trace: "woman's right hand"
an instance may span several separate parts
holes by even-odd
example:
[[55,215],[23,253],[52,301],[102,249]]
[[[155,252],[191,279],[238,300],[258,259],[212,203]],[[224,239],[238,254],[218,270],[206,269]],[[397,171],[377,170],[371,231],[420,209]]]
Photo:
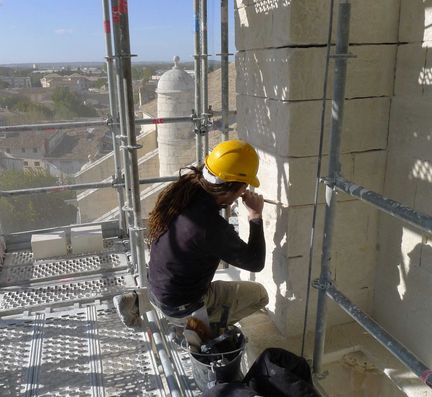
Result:
[[259,194],[253,192],[247,189],[242,196],[243,203],[249,211],[248,216],[249,220],[254,219],[261,218],[264,204],[263,196]]

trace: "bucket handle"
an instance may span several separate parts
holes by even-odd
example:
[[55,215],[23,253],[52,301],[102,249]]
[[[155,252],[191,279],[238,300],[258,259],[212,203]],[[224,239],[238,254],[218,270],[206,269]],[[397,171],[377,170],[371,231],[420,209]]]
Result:
[[232,351],[227,352],[215,353],[198,353],[190,351],[186,345],[185,347],[185,343],[187,343],[186,339],[185,338],[181,340],[180,346],[182,349],[190,354],[203,357],[216,356],[221,356],[233,354],[233,353],[237,353],[243,350],[245,346],[245,342],[243,342],[241,346],[238,348]]

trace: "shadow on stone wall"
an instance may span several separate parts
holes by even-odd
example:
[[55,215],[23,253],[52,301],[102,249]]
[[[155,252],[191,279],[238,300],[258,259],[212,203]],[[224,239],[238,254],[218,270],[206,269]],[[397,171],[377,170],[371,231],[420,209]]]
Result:
[[[399,40],[402,44],[398,47],[394,96],[392,101],[385,187],[384,195],[427,214],[432,215],[430,203],[432,196],[432,116],[430,110],[430,104],[432,89],[432,21],[432,1],[427,0],[422,2],[402,2]],[[379,226],[379,260],[377,265],[374,304],[374,314],[376,319],[393,335],[429,365],[432,365],[432,349],[429,342],[432,323],[432,309],[427,302],[432,285],[432,249],[426,237],[422,237],[422,232],[385,215],[381,215]]]

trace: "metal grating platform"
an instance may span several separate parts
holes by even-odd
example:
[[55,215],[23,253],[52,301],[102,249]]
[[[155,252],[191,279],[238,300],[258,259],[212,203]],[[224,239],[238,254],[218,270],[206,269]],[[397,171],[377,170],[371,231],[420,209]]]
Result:
[[137,396],[141,395],[150,397],[165,396],[156,362],[145,333],[136,333],[125,328],[118,319],[113,308],[107,305],[90,305],[84,308],[49,314],[40,314],[20,320],[0,320],[0,335],[2,342],[0,349],[3,369],[0,373],[0,396],[6,396]]
[[[53,258],[46,260],[34,260],[32,250],[23,250],[21,251],[12,252],[6,254],[4,266],[17,265],[27,265],[40,262],[49,262],[57,260],[60,261],[66,259],[63,257]],[[118,253],[124,253],[127,251],[126,242],[116,239],[105,239],[103,242],[104,249],[102,253],[90,253],[86,255],[76,255],[70,254],[69,256],[74,257],[89,256],[105,254],[113,252]]]
[[95,273],[103,271],[116,271],[128,269],[128,260],[126,254],[110,253],[106,252],[96,255],[82,256],[58,260],[33,261],[25,250],[18,255],[7,254],[5,263],[0,274],[0,286],[16,285],[26,283],[42,282],[68,276],[77,276]]
[[[170,394],[165,376],[160,370],[159,357],[154,355],[154,344],[148,340],[148,333],[131,331],[122,324],[112,306],[112,296],[136,287],[128,255],[121,240],[109,242],[102,253],[34,261],[30,251],[22,251],[8,254],[6,262],[0,269],[0,355],[2,363],[0,374],[0,396],[132,396],[165,397]],[[193,379],[189,355],[173,343],[166,341],[169,346],[171,360],[176,369],[176,376],[184,397],[193,397],[201,395]]]
[[126,274],[122,275],[115,275],[110,274],[102,276],[100,279],[86,279],[77,281],[63,280],[63,282],[40,287],[20,288],[5,290],[0,294],[0,316],[3,315],[15,314],[27,310],[39,309],[45,306],[53,307],[82,301],[98,299],[112,296],[125,290],[128,286],[133,288],[134,284],[132,276]]

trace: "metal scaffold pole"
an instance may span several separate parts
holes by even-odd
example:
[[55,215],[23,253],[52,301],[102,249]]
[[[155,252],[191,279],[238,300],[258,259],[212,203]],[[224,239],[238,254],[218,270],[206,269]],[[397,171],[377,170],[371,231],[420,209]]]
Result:
[[[118,119],[117,101],[115,89],[113,66],[112,35],[111,37],[111,20],[110,15],[109,0],[103,0],[103,21],[105,37],[106,53],[106,60],[108,83],[110,114],[111,120]],[[119,130],[118,125],[111,125],[110,127],[112,135],[114,163],[115,167],[114,179],[116,183],[120,183],[122,179],[122,168],[120,156],[119,141]],[[123,238],[127,232],[127,228],[124,210],[124,189],[120,185],[117,189],[117,195],[119,207],[119,226],[120,234]]]
[[202,109],[202,113],[201,117],[202,121],[201,129],[203,136],[204,140],[203,147],[203,157],[204,159],[209,150],[208,131],[209,120],[208,97],[208,44],[207,21],[207,0],[201,0],[201,4],[200,23],[201,27],[200,31],[201,39],[201,69]]
[[115,56],[115,69],[116,77],[118,118],[120,125],[120,138],[122,155],[124,170],[125,191],[126,195],[125,204],[122,210],[125,213],[126,217],[129,239],[131,244],[131,253],[132,261],[135,265],[137,262],[136,253],[134,248],[136,243],[134,241],[135,235],[129,231],[133,224],[132,215],[132,196],[131,179],[130,154],[127,148],[126,116],[124,91],[123,68],[122,56],[120,52],[120,29],[119,25],[120,21],[119,14],[119,0],[111,0],[111,5],[113,25],[113,36]]
[[[347,63],[349,39],[350,13],[351,5],[349,1],[342,0],[339,5],[339,11],[336,44],[334,80],[332,108],[332,126],[330,138],[330,142],[328,175],[330,180],[334,181],[339,174],[341,166],[339,158],[341,135],[343,120]],[[335,189],[326,185],[325,197],[326,203],[324,225],[324,234],[321,259],[321,271],[319,280],[317,284],[318,290],[318,297],[314,352],[313,357],[313,369],[315,374],[320,374],[325,341],[326,327],[327,301],[326,295],[327,289],[331,283],[330,265],[331,253],[331,246],[333,234],[333,227],[335,214],[336,194]]]
[[195,24],[194,41],[194,46],[195,50],[194,57],[195,85],[195,101],[194,105],[195,107],[194,111],[195,115],[195,122],[196,150],[196,160],[198,165],[203,164],[202,147],[201,124],[201,54],[200,31],[200,0],[194,0],[194,20]]
[[[221,56],[221,102],[222,132],[221,140],[225,141],[229,139],[229,81],[228,58],[229,55],[228,50],[228,0],[221,0],[221,8],[220,12],[221,22],[221,54],[217,54]],[[227,221],[231,214],[230,208],[226,208],[221,211],[223,216]],[[224,267],[228,267],[228,264],[224,263]]]
[[141,211],[137,149],[141,146],[137,145],[136,137],[134,115],[134,107],[132,86],[131,61],[128,16],[128,4],[127,0],[112,0],[112,8],[116,49],[116,58],[121,68],[121,74],[119,78],[122,82],[119,92],[120,102],[124,104],[124,115],[120,119],[125,131],[127,139],[123,144],[124,153],[127,153],[127,162],[124,167],[130,169],[130,186],[128,186],[130,193],[129,197],[132,205],[132,225],[129,225],[129,229],[131,245],[131,251],[135,253],[136,264],[138,268],[139,280],[139,286],[142,287],[146,284],[146,268],[144,252],[143,225]]
[[221,70],[221,90],[222,124],[222,140],[224,141],[229,139],[229,61],[228,28],[228,0],[221,0]]

